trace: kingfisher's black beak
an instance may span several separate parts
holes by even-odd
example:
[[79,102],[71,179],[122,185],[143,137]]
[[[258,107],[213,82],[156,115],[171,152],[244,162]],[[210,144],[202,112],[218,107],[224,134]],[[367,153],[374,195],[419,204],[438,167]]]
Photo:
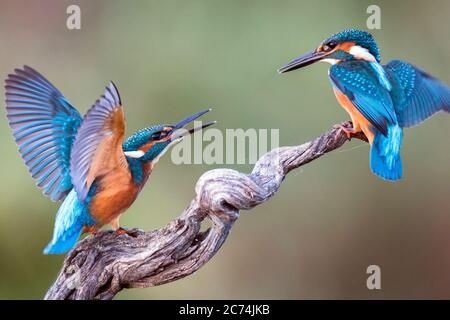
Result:
[[279,69],[278,68],[278,73],[284,73],[298,69],[307,66],[323,59],[327,56],[327,53],[323,52],[317,52],[314,50],[290,62],[284,66]]
[[[177,130],[181,129],[188,124],[192,122],[204,114],[212,110],[210,109],[206,109],[189,116],[175,124],[173,127],[173,134],[171,138],[171,140],[175,140],[193,133],[199,130],[203,129],[212,125],[216,123],[216,121],[207,122],[207,123],[189,129]],[[178,131],[180,132],[176,133],[174,133]]]

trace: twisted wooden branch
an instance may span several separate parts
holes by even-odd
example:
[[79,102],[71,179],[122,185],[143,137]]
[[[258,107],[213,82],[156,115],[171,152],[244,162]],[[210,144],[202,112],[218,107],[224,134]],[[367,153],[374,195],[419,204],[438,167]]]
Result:
[[[101,231],[82,240],[66,257],[61,271],[56,281],[46,294],[45,299],[112,299],[122,288],[140,288],[160,285],[177,280],[193,273],[209,261],[220,248],[226,239],[241,209],[248,210],[266,201],[276,193],[287,173],[341,146],[348,140],[342,129],[334,129],[311,141],[298,146],[277,148],[265,154],[255,165],[251,174],[245,174],[229,169],[219,169],[208,171],[201,176],[196,185],[196,196],[182,214],[163,229],[147,232],[136,229],[129,230],[130,235],[119,235],[111,231]],[[201,233],[201,223],[207,217],[211,219],[213,226]],[[355,137],[366,141],[365,136],[361,134]],[[343,126],[351,127],[351,123],[347,122]]]

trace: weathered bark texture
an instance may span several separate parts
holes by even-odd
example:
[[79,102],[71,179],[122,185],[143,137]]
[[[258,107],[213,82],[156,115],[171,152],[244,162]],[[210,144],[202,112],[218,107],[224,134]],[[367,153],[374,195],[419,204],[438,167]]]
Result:
[[[245,174],[229,169],[217,169],[205,172],[199,179],[195,188],[196,196],[182,214],[163,229],[147,232],[136,229],[129,230],[130,235],[118,235],[112,231],[101,231],[82,240],[66,257],[61,271],[55,282],[46,294],[45,299],[112,299],[122,288],[141,288],[160,285],[185,277],[196,271],[209,261],[220,248],[226,239],[241,209],[249,210],[266,201],[276,193],[285,177],[290,171],[318,158],[326,153],[342,146],[348,139],[341,129],[335,128],[311,141],[298,146],[277,148],[265,154],[255,165],[251,174]],[[211,221],[211,227],[201,232],[201,222],[208,217]],[[364,135],[356,135],[357,139],[366,140]],[[351,127],[351,123],[347,122],[343,126]]]

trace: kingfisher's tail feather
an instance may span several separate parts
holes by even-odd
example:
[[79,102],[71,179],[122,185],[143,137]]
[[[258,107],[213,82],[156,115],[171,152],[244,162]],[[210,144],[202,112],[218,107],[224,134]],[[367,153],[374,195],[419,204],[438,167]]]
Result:
[[75,230],[71,230],[70,234],[66,234],[62,237],[56,239],[52,239],[52,240],[46,247],[43,252],[45,254],[62,254],[67,252],[75,245],[81,234],[82,230],[82,226],[78,227],[80,228],[75,228]]
[[388,127],[388,135],[385,136],[379,132],[376,133],[371,149],[370,157],[371,163],[371,169],[373,173],[387,180],[393,181],[398,180],[402,177],[402,163],[400,155],[400,151],[402,139],[402,129],[397,125]]
[[84,225],[92,225],[96,223],[91,217],[86,206],[79,201],[76,191],[72,190],[67,196],[58,211],[55,222],[53,237],[51,241],[44,250],[44,254],[61,254],[70,250],[76,243],[82,232]]

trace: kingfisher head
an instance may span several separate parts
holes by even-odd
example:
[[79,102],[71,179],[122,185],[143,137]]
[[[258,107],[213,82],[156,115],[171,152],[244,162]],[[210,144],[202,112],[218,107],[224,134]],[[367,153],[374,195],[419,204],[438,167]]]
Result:
[[126,140],[123,145],[124,152],[127,158],[137,159],[144,162],[148,161],[156,163],[168,148],[185,137],[199,130],[207,127],[217,122],[214,121],[210,122],[190,129],[185,129],[184,127],[198,118],[202,115],[211,110],[212,109],[206,109],[185,118],[175,124],[169,125],[164,124],[151,126],[140,130],[135,133]]
[[318,61],[325,61],[333,64],[351,60],[362,60],[376,62],[380,62],[380,55],[379,50],[375,41],[371,34],[367,32],[354,29],[348,29],[332,35],[321,43],[316,49],[290,62],[278,70],[279,73],[285,73],[309,65]]

